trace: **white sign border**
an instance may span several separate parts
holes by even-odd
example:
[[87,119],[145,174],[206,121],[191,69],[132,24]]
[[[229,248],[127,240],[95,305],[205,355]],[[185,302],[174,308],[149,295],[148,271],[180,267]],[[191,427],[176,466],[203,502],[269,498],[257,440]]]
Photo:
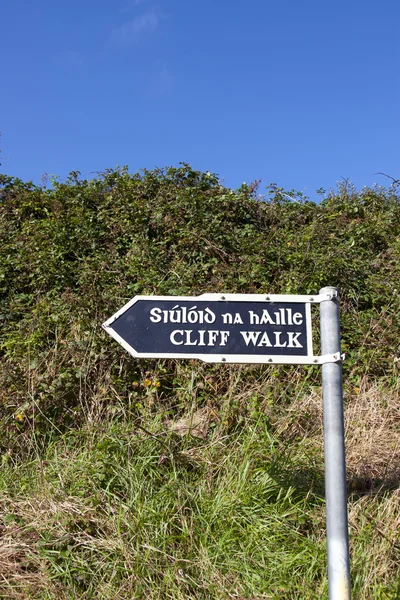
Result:
[[[135,296],[102,325],[106,332],[112,337],[131,355],[136,358],[173,359],[196,359],[208,363],[235,364],[321,364],[329,362],[339,362],[341,358],[340,353],[322,356],[313,356],[312,344],[311,304],[331,299],[330,294],[318,295],[289,295],[239,294],[207,293],[199,296]],[[178,302],[183,301],[194,302],[198,301],[241,302],[256,302],[273,304],[274,302],[285,303],[299,303],[306,304],[306,318],[307,356],[267,355],[242,355],[206,354],[162,353],[139,353],[112,329],[112,324],[133,305],[141,300]]]

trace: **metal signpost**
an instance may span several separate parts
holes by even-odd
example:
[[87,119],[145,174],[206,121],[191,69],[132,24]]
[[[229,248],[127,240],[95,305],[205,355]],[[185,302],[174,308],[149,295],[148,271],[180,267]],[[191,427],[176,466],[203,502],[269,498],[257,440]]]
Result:
[[[350,579],[350,570],[348,538],[347,499],[344,430],[342,380],[342,364],[339,362],[322,365],[322,380],[324,427],[325,483],[328,561],[328,572],[329,600],[347,600],[351,598]],[[320,290],[320,294],[330,296],[330,300],[321,302],[320,311],[321,333],[321,353],[340,352],[340,332],[339,301],[337,288],[325,287]]]
[[[326,495],[329,600],[350,600],[350,582],[344,438],[340,333],[338,294],[336,288],[326,287],[317,295],[258,295],[236,294],[204,294],[198,297],[136,296],[102,325],[104,329],[134,357],[145,358],[199,359],[209,363],[290,364],[309,364],[322,365],[322,377],[324,416],[325,475]],[[313,355],[312,341],[311,304],[320,304],[321,332],[321,355]]]

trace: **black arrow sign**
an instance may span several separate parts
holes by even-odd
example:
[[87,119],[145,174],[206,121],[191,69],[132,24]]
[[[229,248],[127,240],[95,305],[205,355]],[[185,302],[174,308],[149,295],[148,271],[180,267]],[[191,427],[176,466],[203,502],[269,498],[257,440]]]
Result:
[[197,297],[136,297],[104,324],[104,328],[134,356],[148,357],[199,358],[206,361],[251,362],[263,362],[262,357],[280,357],[280,361],[272,359],[268,362],[295,362],[295,357],[312,357],[310,305],[303,301],[298,301],[296,296],[279,297],[279,301],[266,301],[265,296],[233,295],[222,296],[210,294]]

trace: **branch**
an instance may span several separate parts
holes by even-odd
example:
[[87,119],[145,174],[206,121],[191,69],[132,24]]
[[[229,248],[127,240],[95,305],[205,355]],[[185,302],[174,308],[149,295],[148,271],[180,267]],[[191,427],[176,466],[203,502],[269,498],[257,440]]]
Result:
[[394,185],[395,184],[400,185],[400,181],[399,179],[395,179],[389,175],[386,174],[382,172],[376,172],[378,173],[374,173],[374,175],[379,174],[384,176],[392,180]]

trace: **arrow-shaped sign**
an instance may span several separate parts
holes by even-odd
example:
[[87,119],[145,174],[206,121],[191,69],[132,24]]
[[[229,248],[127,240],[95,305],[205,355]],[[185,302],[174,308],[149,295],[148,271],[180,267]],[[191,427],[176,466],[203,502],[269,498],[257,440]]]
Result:
[[306,364],[334,362],[341,357],[315,357],[312,352],[311,303],[321,301],[320,297],[283,295],[206,294],[196,297],[166,296],[136,296],[103,325],[104,329],[131,354],[136,357],[159,358],[200,359],[206,362],[252,363]]

